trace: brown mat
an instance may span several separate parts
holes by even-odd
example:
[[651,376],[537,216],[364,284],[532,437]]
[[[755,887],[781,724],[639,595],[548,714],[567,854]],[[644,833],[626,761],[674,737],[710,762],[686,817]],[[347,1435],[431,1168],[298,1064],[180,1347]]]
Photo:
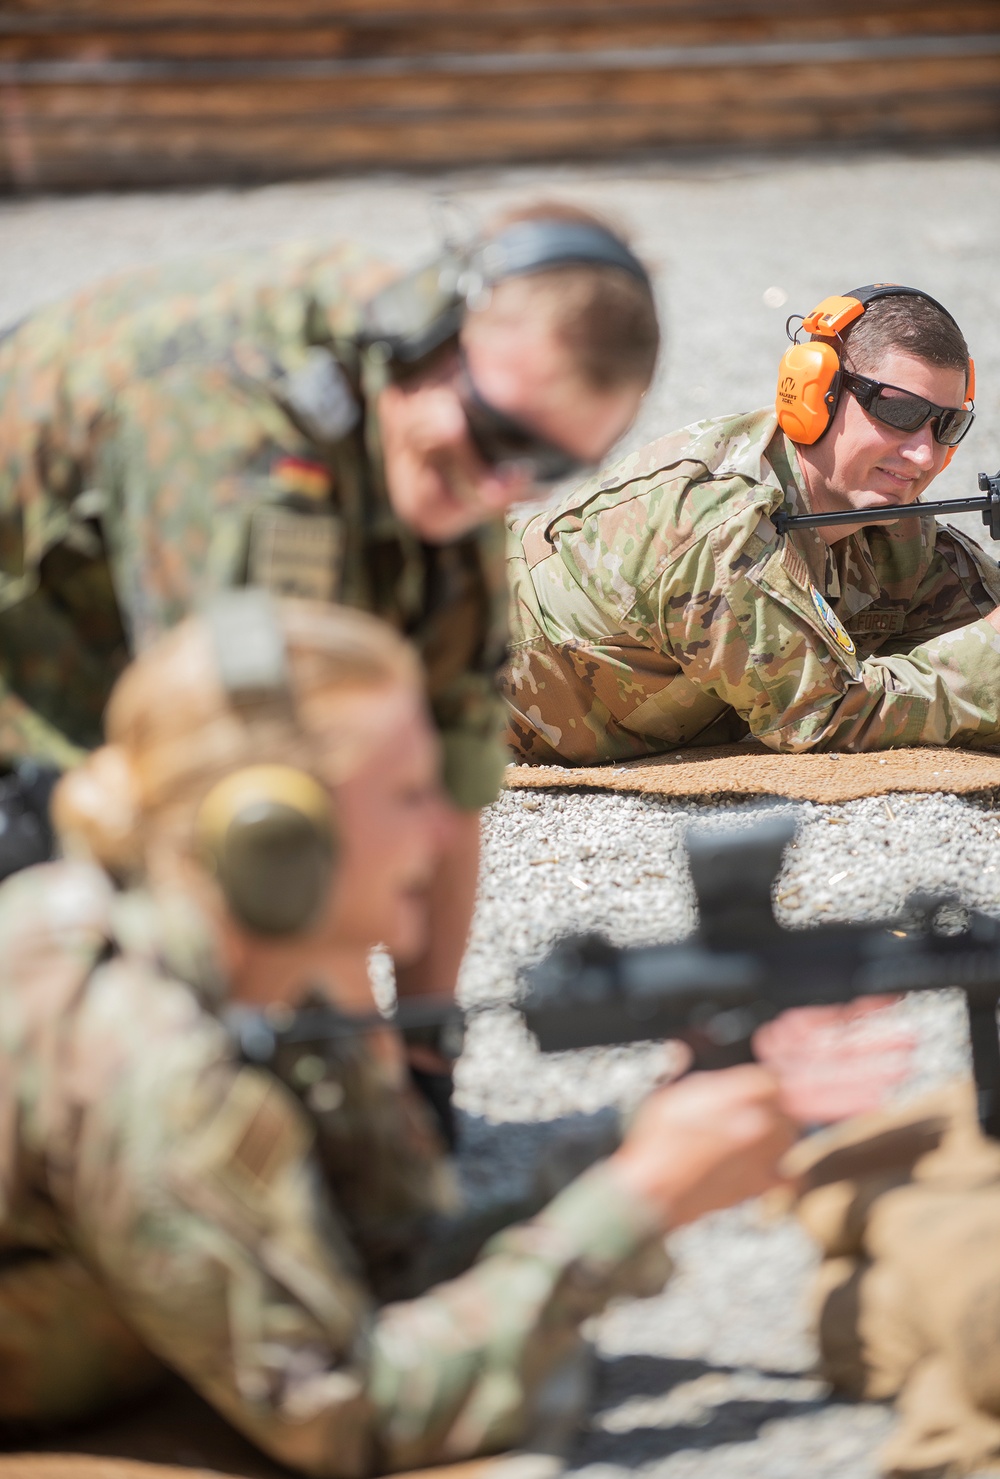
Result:
[[912,748],[862,754],[832,753],[777,754],[756,744],[683,749],[660,756],[609,765],[578,768],[518,765],[507,767],[505,785],[513,789],[555,789],[584,788],[675,797],[774,796],[825,803],[835,803],[892,792],[973,794],[1000,791],[1000,753],[943,748]]

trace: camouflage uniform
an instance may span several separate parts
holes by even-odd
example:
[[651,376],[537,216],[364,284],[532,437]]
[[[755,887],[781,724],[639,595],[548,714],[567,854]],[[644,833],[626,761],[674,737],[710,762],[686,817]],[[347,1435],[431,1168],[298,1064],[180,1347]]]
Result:
[[[202,919],[177,898],[115,893],[102,872],[82,864],[60,863],[24,871],[0,889],[0,951],[6,964],[0,1000],[0,1419],[76,1416],[154,1378],[160,1362],[177,1370],[229,1420],[274,1457],[313,1474],[351,1476],[457,1458],[513,1444],[552,1394],[579,1349],[579,1326],[615,1292],[650,1293],[664,1282],[667,1260],[650,1212],[633,1203],[599,1164],[569,1186],[537,1217],[494,1238],[470,1270],[418,1297],[378,1307],[363,1277],[364,1252],[352,1234],[353,1192],[335,1176],[324,1183],[314,1151],[314,1127],[295,1096],[267,1072],[235,1061],[231,1041],[214,1009],[224,993]],[[396,1200],[434,1203],[435,1158],[415,1141],[397,1091],[379,1075],[372,1060],[368,1113],[400,1135],[400,1168],[415,1145],[421,1171]]]
[[474,809],[494,799],[506,756],[498,739],[503,715],[494,680],[507,632],[500,522],[445,547],[426,547],[394,517],[386,495],[373,402],[386,373],[373,354],[358,349],[363,304],[385,274],[351,250],[300,250],[194,262],[124,276],[35,315],[0,340],[0,763],[30,756],[65,764],[100,740],[100,718],[111,687],[129,655],[223,586],[251,581],[291,595],[334,599],[381,615],[414,641],[425,659],[431,703],[443,738],[447,780],[458,804]]
[[770,518],[778,509],[809,510],[794,447],[778,429],[771,411],[698,423],[654,442],[569,496],[555,510],[513,520],[509,541],[512,652],[501,684],[510,704],[509,740],[531,762],[588,764],[752,737],[777,750],[866,750],[917,744],[1000,745],[1000,636],[982,619],[1000,600],[1000,569],[972,540],[929,519],[870,526],[829,548],[811,528],[780,539]]

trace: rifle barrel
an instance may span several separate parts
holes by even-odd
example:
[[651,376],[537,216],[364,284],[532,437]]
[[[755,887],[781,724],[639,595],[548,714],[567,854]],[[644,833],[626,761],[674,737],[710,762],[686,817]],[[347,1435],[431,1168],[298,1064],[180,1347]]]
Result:
[[943,500],[861,509],[839,510],[827,513],[789,514],[779,511],[773,521],[781,534],[789,528],[817,527],[849,523],[891,522],[903,517],[936,517],[940,515],[974,511],[984,513],[990,509],[991,499],[987,496],[950,500]]

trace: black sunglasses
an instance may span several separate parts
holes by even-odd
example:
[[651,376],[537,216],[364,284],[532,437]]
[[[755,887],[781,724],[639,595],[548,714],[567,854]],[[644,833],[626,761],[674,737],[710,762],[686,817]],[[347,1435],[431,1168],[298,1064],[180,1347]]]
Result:
[[878,382],[864,376],[844,372],[842,383],[863,409],[875,419],[897,430],[908,432],[916,431],[931,420],[933,437],[937,443],[949,447],[957,446],[969,430],[975,418],[974,409],[944,407],[900,388]]
[[479,393],[470,375],[463,356],[456,385],[471,440],[483,461],[491,468],[513,463],[524,467],[535,484],[553,484],[589,470],[591,465],[538,435],[528,427],[494,407]]

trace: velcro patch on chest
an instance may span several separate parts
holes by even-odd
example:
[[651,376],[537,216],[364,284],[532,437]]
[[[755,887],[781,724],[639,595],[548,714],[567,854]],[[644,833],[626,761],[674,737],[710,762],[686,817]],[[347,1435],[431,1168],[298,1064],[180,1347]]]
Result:
[[905,623],[905,611],[890,609],[869,609],[858,613],[850,619],[850,631],[855,635],[877,634],[882,635],[895,635],[901,633]]
[[318,600],[331,600],[340,588],[344,543],[342,523],[335,514],[328,512],[302,512],[287,507],[268,505],[255,510],[251,522],[248,558],[248,583],[265,587],[276,595]]

